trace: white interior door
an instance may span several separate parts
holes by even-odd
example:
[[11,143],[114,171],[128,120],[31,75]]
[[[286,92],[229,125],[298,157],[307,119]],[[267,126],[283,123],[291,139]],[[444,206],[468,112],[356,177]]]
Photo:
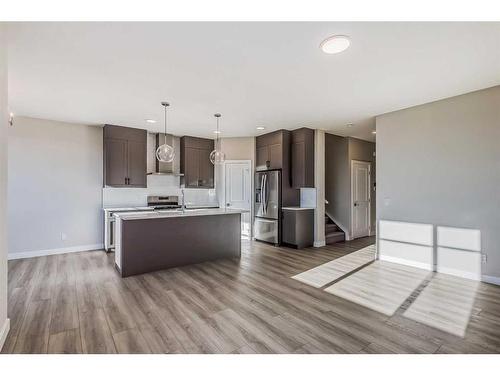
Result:
[[371,166],[369,162],[352,161],[351,170],[351,207],[352,229],[352,239],[371,235],[370,234],[370,199],[370,170]]
[[242,234],[246,236],[250,236],[251,230],[250,224],[251,212],[251,161],[227,161],[225,164],[225,204],[227,208],[244,209],[248,210],[249,212],[242,215]]

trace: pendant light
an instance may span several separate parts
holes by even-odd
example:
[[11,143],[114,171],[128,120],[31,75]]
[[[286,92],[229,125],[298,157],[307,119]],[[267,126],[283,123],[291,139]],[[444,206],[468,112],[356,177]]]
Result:
[[221,116],[221,113],[217,113],[213,115],[216,117],[217,126],[216,135],[215,148],[210,154],[209,158],[212,164],[220,164],[224,162],[226,157],[224,153],[220,149],[219,132],[220,134],[219,127],[219,120]]
[[171,105],[167,102],[161,102],[161,104],[164,108],[164,143],[157,148],[156,153],[156,157],[158,161],[163,162],[172,162],[175,157],[175,151],[173,147],[167,144],[167,107]]

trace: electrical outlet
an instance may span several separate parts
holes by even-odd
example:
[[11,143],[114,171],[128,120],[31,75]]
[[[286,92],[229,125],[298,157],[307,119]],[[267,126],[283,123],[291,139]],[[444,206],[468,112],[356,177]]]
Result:
[[487,263],[487,254],[481,254],[481,261],[483,264]]
[[61,233],[61,240],[64,241],[68,238],[67,237],[66,233],[62,232]]

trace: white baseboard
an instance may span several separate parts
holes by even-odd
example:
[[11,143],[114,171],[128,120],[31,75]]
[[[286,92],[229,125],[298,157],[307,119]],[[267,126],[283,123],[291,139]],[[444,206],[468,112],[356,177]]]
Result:
[[[500,277],[496,277],[487,275],[483,275],[480,277],[477,275],[472,273],[454,269],[448,268],[438,267],[437,272],[451,275],[468,279],[481,281],[487,283],[498,285],[500,285]],[[380,254],[379,260],[391,262],[424,269],[431,271],[433,271],[433,267],[430,265],[425,263],[417,262],[399,258],[381,255]]]
[[97,250],[104,249],[104,244],[95,244],[91,245],[86,245],[61,248],[43,250],[39,250],[20,252],[8,253],[8,259],[11,260],[16,259],[29,258],[43,256],[60,254],[77,252],[93,250]]
[[400,258],[383,255],[379,255],[379,260],[410,266],[427,270],[432,271],[433,271],[433,266],[429,264]]
[[11,319],[7,318],[4,323],[0,331],[0,351],[2,350],[3,346],[4,345],[7,338],[8,334],[10,330],[10,320]]
[[500,285],[500,277],[489,276],[487,275],[482,275],[482,281],[488,283],[498,285]]
[[463,278],[479,281],[481,280],[481,276],[473,273],[472,272],[468,272],[451,268],[437,266],[437,267],[436,271],[440,273],[446,274]]
[[326,241],[322,240],[324,241],[314,241],[313,246],[314,247],[322,247],[326,245]]

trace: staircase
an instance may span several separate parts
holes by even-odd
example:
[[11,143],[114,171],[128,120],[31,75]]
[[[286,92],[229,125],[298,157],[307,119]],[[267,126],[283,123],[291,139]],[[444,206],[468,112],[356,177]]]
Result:
[[326,214],[325,217],[325,240],[326,244],[331,244],[345,241],[345,234]]

